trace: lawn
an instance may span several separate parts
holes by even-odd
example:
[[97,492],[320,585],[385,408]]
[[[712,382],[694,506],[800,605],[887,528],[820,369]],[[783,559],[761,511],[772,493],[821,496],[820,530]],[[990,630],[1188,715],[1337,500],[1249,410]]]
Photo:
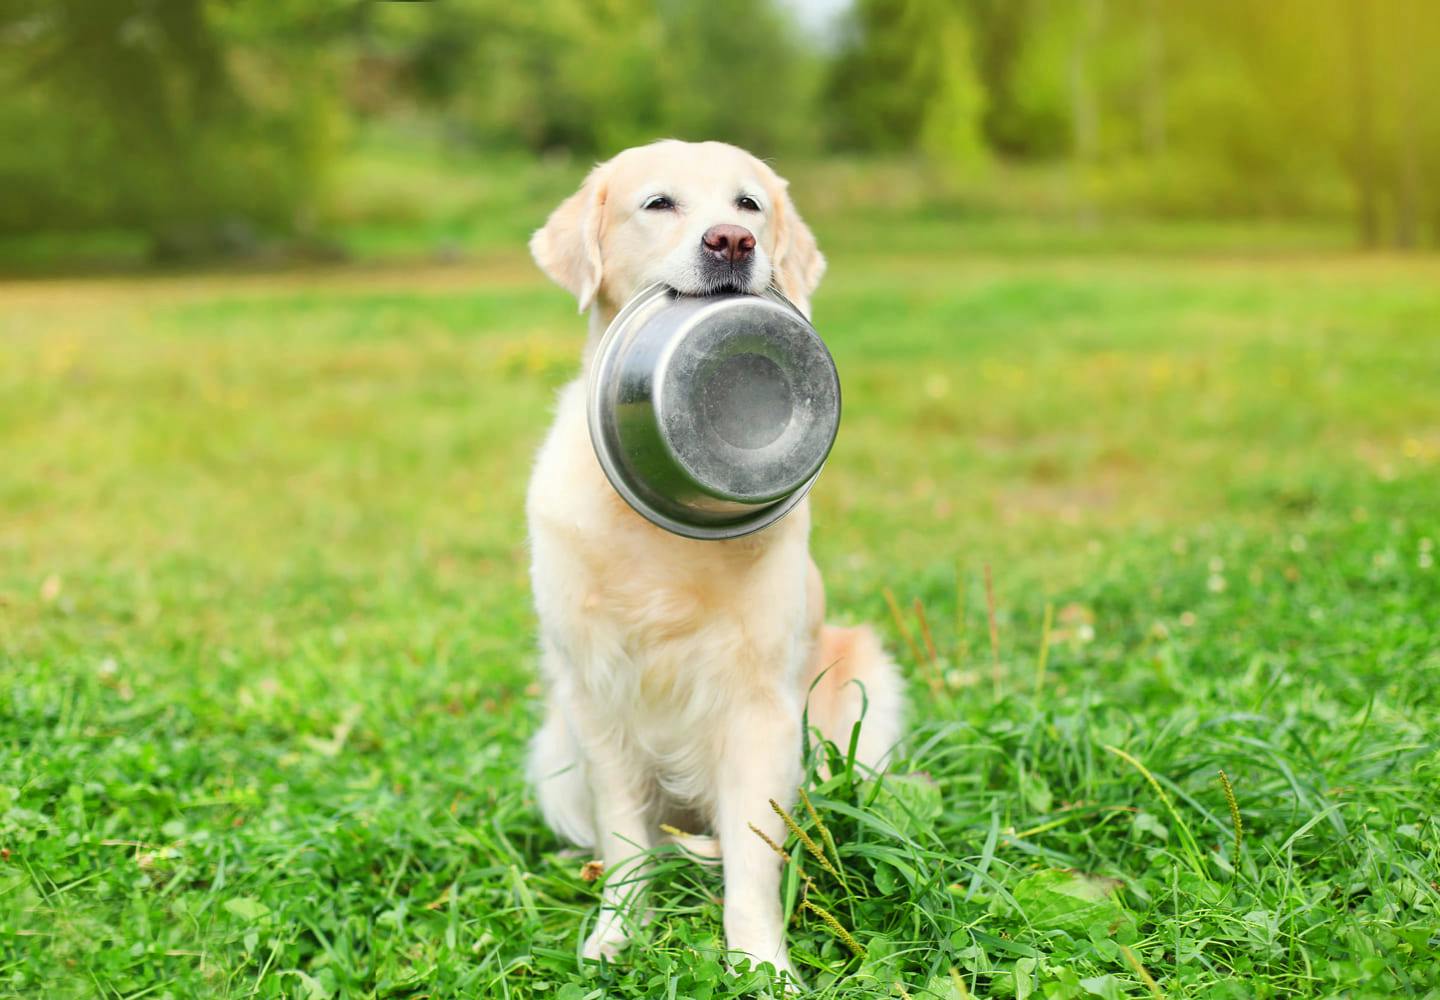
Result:
[[[814,310],[841,369],[847,407],[838,446],[815,492],[816,549],[837,619],[878,621],[913,682],[911,735],[893,774],[882,781],[845,770],[809,787],[839,878],[791,837],[786,893],[793,956],[820,997],[1440,997],[1440,259],[1355,256],[1285,236],[1252,253],[1212,234],[1148,228],[1125,237],[960,221],[948,211],[853,218],[821,210],[814,221],[833,263]],[[555,389],[575,371],[582,332],[571,302],[532,270],[517,240],[494,239],[460,263],[379,261],[395,240],[382,227],[362,236],[378,258],[326,270],[17,280],[0,287],[0,994],[42,997],[728,997],[761,988],[766,976],[723,972],[718,873],[668,849],[659,853],[648,936],[615,966],[581,968],[577,955],[599,888],[539,821],[520,768],[537,709],[521,497]]]

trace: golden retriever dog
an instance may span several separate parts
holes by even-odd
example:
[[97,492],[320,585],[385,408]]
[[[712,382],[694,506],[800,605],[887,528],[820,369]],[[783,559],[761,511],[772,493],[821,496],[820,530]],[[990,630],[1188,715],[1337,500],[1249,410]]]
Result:
[[[864,709],[857,758],[877,768],[900,735],[903,684],[872,630],[823,626],[824,598],[820,575],[808,553],[809,501],[761,532],[728,541],[693,540],[664,531],[634,512],[610,485],[591,447],[583,375],[561,391],[553,426],[538,455],[527,499],[534,596],[540,625],[540,664],[547,687],[546,718],[530,749],[529,772],[544,818],[559,835],[598,854],[606,866],[601,908],[582,955],[613,958],[645,918],[638,899],[647,849],[659,840],[662,825],[713,833],[714,839],[688,838],[690,845],[720,855],[724,878],[724,925],[728,950],[790,973],[779,890],[780,861],[750,826],[781,843],[787,834],[769,800],[789,806],[802,779],[803,717],[843,749]],[[630,296],[656,281],[695,296],[726,290],[757,293],[774,284],[805,313],[826,263],[781,180],[766,163],[729,144],[665,141],[627,150],[593,169],[579,190],[556,209],[529,244],[538,266],[589,311],[585,371],[607,326]]]

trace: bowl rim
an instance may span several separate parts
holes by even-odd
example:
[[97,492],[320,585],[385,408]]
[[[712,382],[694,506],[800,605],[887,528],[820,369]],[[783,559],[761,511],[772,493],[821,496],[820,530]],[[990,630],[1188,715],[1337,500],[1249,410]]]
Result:
[[[787,496],[759,508],[754,514],[731,521],[713,524],[699,524],[682,520],[655,506],[630,482],[627,469],[612,453],[606,431],[610,422],[606,420],[598,386],[610,366],[606,363],[615,339],[636,314],[662,296],[704,298],[700,296],[685,296],[662,281],[641,289],[624,305],[606,329],[595,349],[587,382],[587,423],[593,451],[609,483],[629,506],[648,521],[674,534],[697,540],[722,540],[742,537],[760,531],[784,517],[804,499],[823,471],[827,457],[810,477]],[[758,293],[745,293],[768,299],[788,308],[813,331],[813,326],[796,305],[772,285]]]

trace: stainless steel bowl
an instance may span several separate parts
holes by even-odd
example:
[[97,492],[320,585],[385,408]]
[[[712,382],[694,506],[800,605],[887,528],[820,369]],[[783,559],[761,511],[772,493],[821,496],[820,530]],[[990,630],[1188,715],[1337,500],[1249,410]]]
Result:
[[638,513],[671,532],[697,539],[733,538],[764,528],[795,507],[815,481],[837,434],[840,411],[840,386],[832,358],[821,339],[798,309],[777,292],[686,297],[663,285],[653,285],[635,296],[608,327],[597,349],[588,385],[589,431],[598,460],[615,489]]

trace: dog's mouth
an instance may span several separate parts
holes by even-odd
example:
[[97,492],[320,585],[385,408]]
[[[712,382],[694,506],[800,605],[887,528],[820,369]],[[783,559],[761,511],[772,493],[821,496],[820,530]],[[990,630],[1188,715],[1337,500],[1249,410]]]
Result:
[[669,287],[682,296],[704,297],[731,294],[757,294],[759,290],[752,287],[751,282],[731,279],[680,284],[669,283]]
[[686,293],[704,296],[723,294],[745,294],[753,291],[755,272],[754,264],[749,259],[742,262],[719,262],[712,259],[703,260],[697,274],[694,290],[685,289]]

